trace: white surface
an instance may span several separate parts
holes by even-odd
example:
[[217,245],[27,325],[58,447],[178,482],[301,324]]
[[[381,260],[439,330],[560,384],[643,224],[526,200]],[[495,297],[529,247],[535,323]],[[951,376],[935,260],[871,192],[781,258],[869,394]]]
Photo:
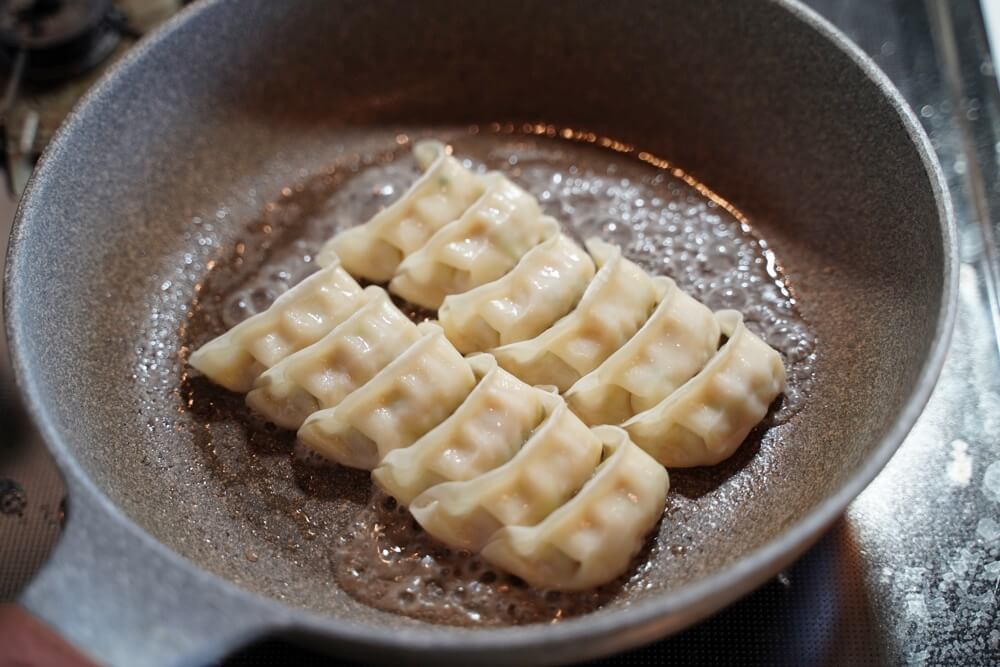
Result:
[[1000,0],[981,0],[985,23],[990,43],[992,55],[992,59],[994,63],[1000,62],[1000,29]]

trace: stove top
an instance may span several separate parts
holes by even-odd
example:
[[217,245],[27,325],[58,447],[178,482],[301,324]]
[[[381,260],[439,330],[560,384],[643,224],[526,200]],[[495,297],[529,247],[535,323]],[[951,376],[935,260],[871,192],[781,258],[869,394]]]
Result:
[[[989,52],[989,39],[1000,53],[1000,2],[985,0],[986,25],[996,25],[989,37],[977,0],[941,2],[914,0],[805,0],[868,52],[901,89],[927,130],[948,177],[959,224],[961,267],[958,321],[946,367],[923,416],[888,466],[813,550],[775,580],[713,618],[680,635],[599,664],[642,664],[737,661],[758,664],[1000,664],[1000,355],[1000,319],[998,243],[1000,239],[1000,93]],[[4,350],[0,349],[0,426],[5,437],[0,448],[0,600],[13,598],[44,559],[59,532],[63,486],[44,448],[16,406]],[[35,157],[79,95],[93,82],[103,66],[58,84],[27,81],[5,114],[12,185],[20,191]],[[226,664],[270,664],[278,660],[330,664],[328,659],[274,639],[254,645],[227,660]],[[144,31],[180,7],[180,1],[131,0],[116,3],[135,30]],[[0,197],[0,236],[13,214],[13,199]],[[109,62],[129,47],[128,33],[118,40]],[[0,44],[4,43],[5,20],[0,15]]]
[[179,10],[186,0],[5,0],[0,3],[0,76],[4,76],[0,109],[0,155],[9,190],[19,195],[24,187],[36,160],[64,118],[79,98],[115,60],[126,52],[139,37]]

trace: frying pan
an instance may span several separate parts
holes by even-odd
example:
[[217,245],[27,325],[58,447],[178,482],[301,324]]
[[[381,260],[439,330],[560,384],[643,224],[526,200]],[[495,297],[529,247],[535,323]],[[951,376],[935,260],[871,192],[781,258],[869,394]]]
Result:
[[[20,600],[22,605],[97,661],[131,665],[190,663],[211,659],[256,636],[278,633],[342,654],[367,659],[494,663],[556,663],[618,651],[678,631],[750,591],[802,553],[881,469],[921,411],[943,361],[955,311],[956,267],[953,224],[941,174],[925,136],[898,94],[870,61],[824,21],[793,1],[641,0],[627,4],[596,2],[285,2],[200,2],[131,52],[80,104],[47,150],[22,202],[8,257],[6,312],[15,367],[27,402],[67,481],[69,519],[54,555]],[[661,541],[685,530],[692,546],[682,559],[659,554],[653,592],[559,624],[480,629],[443,627],[367,608],[339,590],[321,551],[368,498],[366,476],[337,470],[326,487],[296,466],[279,436],[262,442],[239,421],[185,406],[178,356],[186,310],[206,272],[204,246],[232,247],[265,203],[381,132],[497,121],[541,121],[601,133],[671,159],[740,207],[775,251],[818,338],[816,380],[804,410],[719,479],[699,471],[672,475],[685,511],[662,522]],[[304,508],[324,526],[318,540],[302,541],[296,511]],[[214,428],[212,443],[199,442],[197,433]]]

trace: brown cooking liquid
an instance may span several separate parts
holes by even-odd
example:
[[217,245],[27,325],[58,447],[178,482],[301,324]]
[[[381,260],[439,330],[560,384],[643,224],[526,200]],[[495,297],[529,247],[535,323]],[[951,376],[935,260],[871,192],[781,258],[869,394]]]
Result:
[[[790,420],[809,394],[815,359],[815,338],[800,314],[775,256],[739,212],[679,170],[645,153],[584,133],[561,132],[545,126],[514,127],[494,125],[447,137],[468,168],[501,170],[526,189],[578,240],[595,235],[619,244],[627,256],[655,274],[669,275],[685,290],[714,309],[733,308],[743,312],[749,328],[783,354],[788,377],[787,390],[765,421],[730,461],[710,469],[671,472],[672,486],[684,492],[715,484],[718,476],[732,474],[758,453],[766,429]],[[442,624],[487,626],[557,621],[631,598],[652,585],[645,577],[661,548],[682,556],[685,545],[661,545],[651,538],[628,572],[615,582],[586,593],[542,592],[492,568],[474,554],[452,550],[430,538],[393,499],[365,485],[367,474],[327,464],[316,455],[294,444],[294,434],[283,432],[253,416],[238,397],[184,374],[181,395],[186,409],[204,414],[204,432],[195,434],[212,469],[226,483],[247,483],[245,476],[261,475],[253,482],[269,492],[265,469],[252,463],[256,452],[286,452],[292,459],[295,480],[312,497],[352,497],[360,508],[353,520],[335,526],[312,519],[287,501],[272,509],[291,518],[294,535],[276,531],[271,540],[295,551],[321,535],[332,578],[354,598],[376,608]],[[339,230],[363,222],[400,195],[420,173],[410,155],[410,138],[401,135],[384,153],[346,158],[321,174],[284,189],[280,199],[267,205],[259,218],[246,225],[246,235],[209,265],[181,332],[182,355],[244,319],[267,308],[277,295],[316,269],[313,256],[323,242]],[[248,425],[247,452],[218,452],[212,443],[211,426],[235,415]],[[434,314],[401,305],[418,321]],[[265,535],[274,530],[265,518],[254,523]]]

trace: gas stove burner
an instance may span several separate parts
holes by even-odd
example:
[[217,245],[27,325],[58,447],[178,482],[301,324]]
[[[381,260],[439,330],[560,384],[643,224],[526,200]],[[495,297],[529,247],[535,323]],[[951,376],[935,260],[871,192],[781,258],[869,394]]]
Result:
[[0,0],[0,46],[6,59],[17,68],[19,60],[23,59],[23,78],[28,81],[51,82],[79,75],[99,65],[113,52],[119,43],[123,32],[128,32],[122,17],[111,0]]

